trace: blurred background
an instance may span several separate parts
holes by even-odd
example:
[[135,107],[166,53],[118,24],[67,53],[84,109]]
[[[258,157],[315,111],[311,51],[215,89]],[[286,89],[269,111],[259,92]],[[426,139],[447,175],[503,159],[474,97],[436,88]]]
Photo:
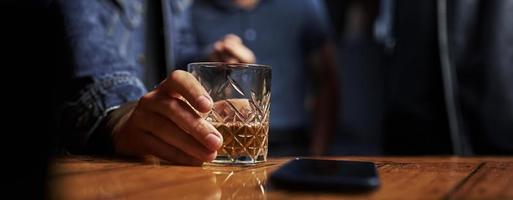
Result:
[[340,155],[379,155],[383,153],[381,142],[382,132],[382,121],[384,106],[384,94],[383,90],[384,83],[383,66],[381,63],[380,48],[374,39],[374,24],[378,13],[379,5],[379,1],[370,0],[360,1],[343,1],[327,0],[326,4],[335,32],[336,42],[338,49],[337,55],[338,67],[337,75],[339,79],[340,106],[338,111],[340,114],[337,124],[335,144],[334,144],[329,154]]

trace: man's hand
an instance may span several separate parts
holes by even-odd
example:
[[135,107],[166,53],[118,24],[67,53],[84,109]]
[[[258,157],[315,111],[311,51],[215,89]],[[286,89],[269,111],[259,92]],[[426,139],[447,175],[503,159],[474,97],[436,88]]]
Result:
[[220,148],[222,144],[222,136],[213,126],[202,118],[199,114],[208,112],[212,109],[213,103],[208,94],[198,81],[189,73],[179,70],[173,72],[154,90],[143,96],[134,107],[121,118],[114,127],[113,136],[116,152],[120,154],[140,156],[149,155],[153,155],[175,164],[194,165],[200,165],[204,162],[213,160],[216,156],[216,150]]
[[254,53],[248,48],[243,44],[241,38],[236,35],[232,34],[228,34],[222,39],[214,43],[213,47],[212,52],[209,56],[209,60],[212,61],[232,63],[255,63],[256,59]]

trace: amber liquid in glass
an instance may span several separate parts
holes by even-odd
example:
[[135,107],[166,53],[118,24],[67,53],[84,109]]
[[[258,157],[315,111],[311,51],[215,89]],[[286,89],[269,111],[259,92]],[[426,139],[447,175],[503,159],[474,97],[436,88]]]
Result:
[[217,157],[212,163],[231,163],[235,162],[251,164],[266,161],[267,155],[268,136],[269,124],[267,123],[254,123],[232,122],[227,123],[213,123],[214,127],[223,135],[223,145],[218,151]]

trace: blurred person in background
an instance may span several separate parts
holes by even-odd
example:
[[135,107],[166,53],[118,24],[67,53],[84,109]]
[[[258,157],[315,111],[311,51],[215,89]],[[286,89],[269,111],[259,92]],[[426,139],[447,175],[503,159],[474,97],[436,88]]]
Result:
[[309,154],[318,155],[326,153],[332,136],[337,115],[337,109],[336,68],[334,59],[333,36],[326,10],[322,1],[314,0],[299,1],[291,0],[196,0],[191,9],[193,30],[197,41],[198,47],[204,54],[196,60],[203,60],[230,62],[255,62],[272,66],[273,70],[270,126],[269,141],[269,155],[273,156],[296,155],[305,155]]
[[[372,22],[367,24],[368,28],[366,34],[372,36],[373,46],[362,53],[366,55],[375,53],[377,45],[379,63],[376,71],[364,72],[366,76],[375,78],[370,82],[382,82],[369,90],[376,91],[381,102],[374,102],[377,109],[367,111],[382,117],[382,121],[375,118],[360,118],[359,120],[381,121],[378,126],[382,131],[383,154],[454,154],[461,155],[484,154],[513,154],[513,108],[513,44],[513,30],[511,25],[513,18],[513,1],[508,0],[488,1],[418,1],[382,0],[366,5],[367,16],[374,16]],[[359,85],[347,86],[344,87],[359,87]],[[353,123],[360,123],[356,119]],[[343,66],[349,68],[355,66]],[[357,105],[363,107],[367,105]]]

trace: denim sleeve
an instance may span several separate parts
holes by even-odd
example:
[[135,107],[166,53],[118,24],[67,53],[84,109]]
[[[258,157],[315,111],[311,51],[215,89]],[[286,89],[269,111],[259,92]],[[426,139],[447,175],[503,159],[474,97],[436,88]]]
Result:
[[143,49],[141,41],[142,36],[141,25],[143,9],[144,5],[139,1],[91,0],[62,0],[57,2],[62,18],[64,35],[70,59],[68,63],[70,72],[69,84],[75,87],[68,87],[70,95],[63,105],[59,114],[63,142],[66,149],[72,153],[109,152],[113,150],[110,138],[110,132],[101,128],[109,111],[124,103],[135,101],[147,92],[140,79],[141,68],[137,59]]

